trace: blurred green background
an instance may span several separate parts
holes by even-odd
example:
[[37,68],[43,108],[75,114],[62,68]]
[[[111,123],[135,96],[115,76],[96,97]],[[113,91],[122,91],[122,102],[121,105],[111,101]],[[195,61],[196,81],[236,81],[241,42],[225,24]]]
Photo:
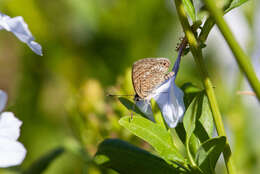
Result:
[[[130,115],[129,111],[122,106],[116,98],[107,97],[107,93],[116,94],[134,94],[131,82],[131,66],[134,61],[146,57],[168,57],[173,63],[177,54],[175,48],[183,34],[172,1],[168,0],[49,0],[42,1],[31,0],[1,0],[0,11],[12,17],[17,16],[23,16],[38,43],[42,44],[44,57],[40,57],[35,54],[24,44],[18,41],[12,34],[5,31],[0,31],[0,87],[8,93],[9,97],[7,110],[13,112],[23,123],[20,140],[24,145],[28,152],[25,160],[21,167],[26,168],[34,161],[54,148],[64,146],[68,150],[55,160],[45,172],[46,174],[97,173],[105,172],[91,161],[99,143],[106,138],[120,138],[145,149],[152,150],[147,144],[121,128],[118,123],[119,118],[126,115]],[[220,52],[216,53],[218,43],[214,45],[210,44],[205,50],[205,61],[215,86],[217,96],[230,138],[238,170],[240,174],[258,173],[260,166],[260,150],[259,133],[260,121],[257,109],[259,105],[254,97],[237,95],[236,92],[244,86],[244,80],[237,70],[227,84],[223,77],[230,67],[224,61],[217,58],[221,57],[227,60],[233,59],[231,55],[227,57]],[[192,58],[189,54],[182,59],[180,72],[177,78],[177,85],[181,85],[186,82],[190,82],[202,88],[198,71]],[[253,47],[257,34],[254,34],[255,14],[257,1],[252,1],[239,9],[242,14],[251,34],[247,39],[246,49],[250,55],[253,51]],[[0,173],[11,173],[13,172],[2,169]],[[232,66],[236,66],[235,62],[231,62]],[[219,171],[223,170],[220,164]]]

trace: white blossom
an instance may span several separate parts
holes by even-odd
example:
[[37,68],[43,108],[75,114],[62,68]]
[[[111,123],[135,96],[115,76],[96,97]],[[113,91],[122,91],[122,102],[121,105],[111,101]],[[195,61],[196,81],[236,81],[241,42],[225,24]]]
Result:
[[158,87],[156,89],[149,97],[149,98],[144,100],[140,100],[136,102],[137,107],[151,120],[154,120],[151,107],[150,100],[152,98],[155,100],[158,105],[163,116],[165,121],[170,128],[174,128],[179,123],[177,122],[181,122],[185,111],[185,106],[183,101],[183,97],[184,95],[181,89],[176,86],[175,83],[175,77],[171,77],[171,78],[167,80],[162,84]]
[[0,113],[1,111],[0,115],[0,167],[8,167],[17,165],[21,164],[24,159],[26,154],[26,150],[23,145],[19,142],[17,140],[20,134],[20,127],[23,123],[18,119],[16,118],[12,112],[2,112],[2,111],[7,100],[7,96],[6,93],[0,90]]
[[176,127],[177,123],[181,121],[185,111],[185,105],[184,107],[183,97],[184,95],[181,89],[176,86],[175,81],[175,77],[172,77],[166,81],[156,89],[156,93],[153,97],[158,105],[165,120],[165,121],[170,128],[172,128]]
[[140,100],[136,101],[136,105],[142,113],[144,113],[146,117],[153,121],[154,121],[153,113],[152,110],[150,102],[150,99],[146,100]]
[[42,50],[41,45],[34,41],[35,40],[30,31],[27,24],[25,22],[23,18],[24,17],[19,16],[15,17],[12,18],[4,14],[0,13],[0,30],[2,30],[3,29],[13,33],[19,40],[25,43],[37,54],[42,56]]

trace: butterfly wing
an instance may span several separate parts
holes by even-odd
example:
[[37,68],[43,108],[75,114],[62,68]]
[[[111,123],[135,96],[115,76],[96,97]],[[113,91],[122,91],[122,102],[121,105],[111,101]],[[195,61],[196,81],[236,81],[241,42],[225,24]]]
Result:
[[133,65],[132,68],[132,81],[134,89],[137,95],[142,99],[143,99],[149,95],[155,88],[163,82],[165,81],[165,76],[167,73],[169,69],[170,65],[170,61],[166,58],[147,58],[136,61]]

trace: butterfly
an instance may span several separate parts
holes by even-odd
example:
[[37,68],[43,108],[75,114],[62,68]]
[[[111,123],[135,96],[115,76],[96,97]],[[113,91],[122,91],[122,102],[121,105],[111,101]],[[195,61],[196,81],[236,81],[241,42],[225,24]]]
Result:
[[[135,110],[135,106],[136,104],[140,110],[144,113],[146,113],[145,115],[151,119],[153,119],[152,114],[148,100],[151,95],[156,89],[159,86],[168,79],[174,75],[174,71],[168,72],[171,65],[171,62],[166,58],[145,58],[137,61],[133,63],[132,70],[132,82],[135,93],[134,99],[135,103],[131,109],[131,110]],[[131,111],[131,118],[133,117],[133,113]],[[132,96],[130,95],[120,95],[123,96]],[[115,95],[108,95],[111,96],[117,96]]]
[[174,72],[168,72],[170,67],[171,63],[168,58],[145,58],[134,62],[134,63],[132,67],[132,83],[136,94],[135,95],[134,100],[136,101],[143,100],[148,98],[150,94],[152,94],[156,88],[166,80],[174,75]]

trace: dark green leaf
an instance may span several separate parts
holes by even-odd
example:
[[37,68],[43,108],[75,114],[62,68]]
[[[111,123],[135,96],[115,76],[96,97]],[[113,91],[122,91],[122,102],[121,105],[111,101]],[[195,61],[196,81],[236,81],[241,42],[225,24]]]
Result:
[[145,117],[146,117],[144,113],[142,113],[134,103],[127,99],[122,97],[119,97],[119,100],[127,109],[132,111],[136,113]]
[[184,128],[183,123],[178,123],[176,127],[175,128],[176,132],[178,136],[182,142],[184,145],[186,141],[186,133]]
[[189,0],[182,0],[182,1],[186,12],[194,23],[196,20],[195,8],[194,7],[191,1]]
[[221,137],[213,138],[208,140],[201,145],[197,152],[196,157],[196,162],[200,168],[204,173],[216,173],[214,172],[217,161],[221,153],[224,149],[226,144],[226,137],[222,136]]
[[212,115],[208,101],[207,97],[204,92],[204,91],[197,93],[197,95],[189,106],[184,116],[184,118],[183,122],[186,133],[186,146],[188,154],[189,154],[194,157],[201,143],[209,139],[212,135],[214,127],[214,124]]
[[172,137],[170,133],[165,129],[159,125],[149,120],[139,116],[134,116],[132,120],[131,118],[127,116],[125,117],[124,117],[119,120],[119,124],[124,127],[137,136],[148,142],[151,146],[153,146],[155,150],[159,153],[160,156],[169,161],[174,161],[182,163],[184,162],[184,160],[183,156],[179,153],[177,149],[174,145],[172,141]]
[[117,171],[122,174],[134,173],[137,174],[148,174],[152,173],[156,174],[165,173],[170,174],[179,173],[184,169],[171,166],[162,159],[148,152],[119,139],[107,139],[100,144],[94,160],[98,164],[105,167],[113,169]]
[[202,90],[196,86],[189,82],[185,83],[181,86],[181,88],[185,94],[194,93],[201,92]]
[[60,148],[62,147],[58,148],[57,148],[43,156],[41,158],[34,162],[32,164],[28,169],[23,172],[23,174],[40,174],[44,172],[53,161],[54,160],[58,157],[64,152],[64,148]]
[[186,47],[183,51],[183,55],[187,55],[189,53],[190,49],[189,46],[187,49]]
[[191,83],[188,82],[188,83],[183,84],[181,87],[182,91],[183,89],[184,95],[184,103],[186,108],[188,108],[190,104],[194,98],[194,97],[198,95],[198,93],[202,91],[202,90],[197,87]]
[[240,6],[249,0],[233,0],[230,5],[225,11],[225,13],[229,12],[231,10]]

